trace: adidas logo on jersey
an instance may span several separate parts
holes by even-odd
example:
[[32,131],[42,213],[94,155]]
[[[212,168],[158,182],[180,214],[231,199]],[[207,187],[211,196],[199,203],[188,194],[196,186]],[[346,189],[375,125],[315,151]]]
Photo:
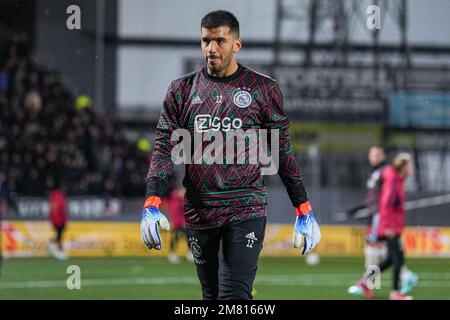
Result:
[[254,232],[250,232],[252,233],[248,233],[246,236],[245,234],[245,238],[256,241],[259,240],[255,237]]
[[196,95],[192,100],[191,104],[201,104],[202,102],[201,98],[199,97],[201,96]]

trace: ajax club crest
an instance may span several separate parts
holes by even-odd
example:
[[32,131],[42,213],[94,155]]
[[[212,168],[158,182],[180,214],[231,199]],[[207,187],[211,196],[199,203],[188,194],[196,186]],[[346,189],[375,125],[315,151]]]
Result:
[[234,102],[235,105],[240,108],[244,108],[248,107],[251,103],[252,102],[252,98],[249,92],[241,90],[235,93],[233,98]]
[[202,251],[200,245],[198,244],[198,240],[194,238],[189,238],[190,245],[192,253],[193,254],[195,258],[200,258]]

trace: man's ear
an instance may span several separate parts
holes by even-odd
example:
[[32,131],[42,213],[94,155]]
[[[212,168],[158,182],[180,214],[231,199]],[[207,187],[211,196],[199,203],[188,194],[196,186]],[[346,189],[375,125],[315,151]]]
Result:
[[233,50],[234,54],[238,53],[240,50],[242,46],[241,39],[239,38],[235,40]]

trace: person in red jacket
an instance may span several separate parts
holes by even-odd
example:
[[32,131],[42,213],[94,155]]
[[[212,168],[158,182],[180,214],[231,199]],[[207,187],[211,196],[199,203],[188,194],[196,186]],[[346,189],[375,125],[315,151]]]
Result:
[[[49,215],[50,221],[55,231],[55,236],[50,242],[48,248],[49,250],[55,258],[63,260],[67,258],[64,252],[62,239],[64,231],[66,226],[68,215],[67,204],[66,197],[64,191],[64,187],[56,185],[55,186],[50,193],[49,199],[50,205],[50,213]],[[53,246],[56,245],[56,248]]]
[[[168,260],[173,263],[179,263],[179,258],[176,253],[176,248],[180,240],[186,237],[185,223],[184,212],[184,196],[185,190],[183,186],[179,185],[164,199],[162,205],[166,207],[172,226],[171,232],[170,247],[170,251],[168,256]],[[186,257],[189,261],[193,261],[193,257],[190,249]]]
[[[393,265],[393,289],[390,294],[390,300],[412,300],[412,297],[401,293],[399,290],[400,276],[401,269],[405,262],[403,248],[401,242],[401,237],[405,223],[405,199],[404,182],[407,177],[413,175],[414,169],[411,155],[404,153],[400,153],[394,159],[392,165],[387,166],[382,173],[383,184],[382,185],[379,198],[379,216],[378,239],[386,241],[388,250],[388,257],[378,265],[380,272],[382,272]],[[367,297],[371,298],[372,294],[370,289],[367,284],[367,279],[372,275],[366,275],[364,279],[359,282],[364,288]]]

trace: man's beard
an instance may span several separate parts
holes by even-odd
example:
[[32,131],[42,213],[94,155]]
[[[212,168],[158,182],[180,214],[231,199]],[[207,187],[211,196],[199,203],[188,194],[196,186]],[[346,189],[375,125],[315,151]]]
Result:
[[[229,66],[230,62],[231,59],[221,59],[222,62],[218,64],[212,65],[211,66],[208,62],[208,58],[212,57],[211,56],[207,56],[206,59],[207,66],[209,67],[210,71],[214,73],[218,73],[224,70]],[[219,58],[220,60],[220,57]]]

